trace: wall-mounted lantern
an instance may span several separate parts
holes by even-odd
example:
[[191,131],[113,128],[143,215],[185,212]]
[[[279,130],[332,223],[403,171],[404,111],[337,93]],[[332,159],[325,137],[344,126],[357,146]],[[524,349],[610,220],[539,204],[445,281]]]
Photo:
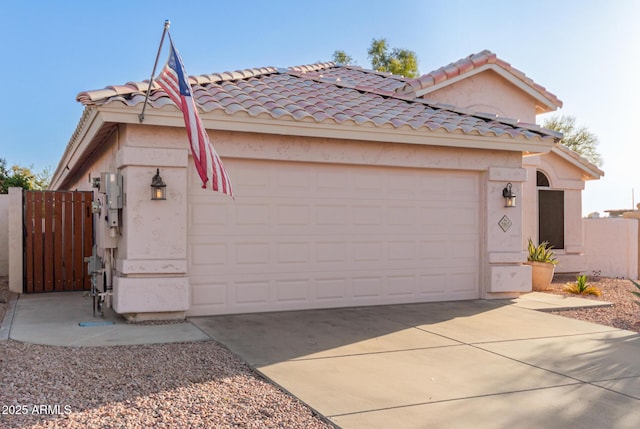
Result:
[[503,196],[505,200],[505,207],[516,207],[516,196],[512,191],[512,184],[510,183],[509,182],[503,190]]
[[166,200],[166,185],[163,180],[159,173],[159,169],[158,167],[156,174],[153,176],[151,184],[151,200]]

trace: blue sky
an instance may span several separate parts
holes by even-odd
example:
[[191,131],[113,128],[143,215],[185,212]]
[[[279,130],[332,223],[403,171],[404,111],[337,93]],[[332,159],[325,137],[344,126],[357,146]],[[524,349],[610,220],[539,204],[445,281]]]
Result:
[[[392,46],[416,51],[422,74],[487,48],[559,97],[565,105],[558,113],[575,116],[579,125],[584,125],[599,137],[606,176],[598,182],[587,182],[582,213],[632,207],[632,188],[640,202],[640,148],[636,131],[640,124],[640,0],[514,0],[330,1],[188,1],[64,1],[4,0],[2,7],[0,33],[4,51],[0,80],[4,85],[4,99],[0,106],[0,156],[10,164],[31,165],[37,170],[56,166],[81,116],[82,106],[74,100],[78,92],[149,78],[165,19],[171,20],[171,34],[190,75],[264,66],[282,67],[330,60],[334,49],[346,50],[360,66],[369,67],[366,50],[373,38],[385,37]],[[159,67],[163,65],[167,55],[165,46]]]

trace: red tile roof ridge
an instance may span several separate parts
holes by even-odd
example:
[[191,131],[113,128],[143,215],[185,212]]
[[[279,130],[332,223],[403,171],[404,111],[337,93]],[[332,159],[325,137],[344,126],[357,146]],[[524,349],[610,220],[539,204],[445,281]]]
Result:
[[319,62],[311,64],[304,65],[292,66],[287,68],[287,70],[304,73],[312,72],[336,67],[338,65],[334,62]]
[[397,89],[397,92],[405,94],[415,94],[420,91],[437,85],[438,84],[473,71],[487,64],[494,64],[508,72],[516,78],[532,88],[546,98],[554,105],[558,107],[562,107],[562,101],[544,87],[536,83],[523,72],[517,69],[507,62],[497,57],[497,55],[489,50],[485,50],[473,54],[432,71],[417,78],[408,81],[406,85]]
[[[276,73],[290,73],[294,75],[301,75],[307,73],[336,67],[336,63],[332,62],[323,62],[313,64],[294,66],[286,68],[279,68],[271,66],[216,73],[196,75],[189,75],[189,80],[192,85],[196,84],[203,85],[220,82],[241,80]],[[76,101],[80,102],[84,105],[96,104],[98,101],[118,96],[129,96],[138,92],[147,92],[149,85],[149,80],[145,80],[140,82],[129,82],[124,85],[114,85],[108,86],[102,89],[82,91],[76,97]],[[153,89],[157,89],[160,87],[154,82]]]
[[[124,85],[111,85],[102,89],[83,91],[76,96],[76,101],[80,102],[84,105],[96,104],[98,101],[118,96],[130,96],[133,94],[147,91],[149,86],[149,80],[145,80],[140,82],[129,82]],[[189,78],[191,85],[197,84],[202,85],[218,82],[240,80],[270,74],[277,73],[279,69],[275,67],[269,66],[235,71],[200,75],[190,75]],[[153,89],[158,89],[159,87],[154,81]]]

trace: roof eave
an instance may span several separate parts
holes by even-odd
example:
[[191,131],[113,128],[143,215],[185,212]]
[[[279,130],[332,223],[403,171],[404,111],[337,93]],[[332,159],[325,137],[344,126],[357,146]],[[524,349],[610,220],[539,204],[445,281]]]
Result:
[[[253,117],[246,115],[226,115],[202,114],[201,118],[206,130],[216,130],[323,138],[399,143],[474,149],[525,152],[533,154],[548,153],[554,146],[554,141],[550,138],[514,138],[507,135],[499,136],[484,136],[442,131],[427,131],[423,128],[419,129],[366,126],[351,124],[319,123],[281,119]],[[51,180],[50,189],[64,189],[74,177],[76,170],[81,167],[117,124],[139,124],[139,106],[130,107],[107,105],[105,106],[89,106],[84,111],[77,128],[69,142]],[[155,109],[146,112],[143,125],[152,126],[184,127],[183,115],[175,108]]]
[[[350,124],[322,123],[269,118],[253,117],[246,115],[230,115],[200,114],[203,124],[207,130],[218,130],[325,138],[339,138],[352,140],[390,142],[425,145],[540,153],[548,153],[555,144],[552,138],[514,138],[507,135],[499,136],[486,136],[436,131],[425,132],[425,128],[419,129],[366,126]],[[184,127],[183,115],[176,109],[167,108],[146,111],[144,125]],[[100,106],[99,110],[104,122],[139,124],[139,109],[119,106]]]
[[79,159],[83,159],[88,145],[94,140],[96,135],[102,130],[105,124],[103,119],[98,110],[94,107],[86,107],[80,119],[75,131],[67,145],[53,175],[49,185],[49,189],[62,189],[66,182],[70,171],[73,171]]
[[561,144],[555,144],[551,151],[572,165],[580,169],[583,173],[583,180],[598,180],[604,176],[605,172],[574,151]]

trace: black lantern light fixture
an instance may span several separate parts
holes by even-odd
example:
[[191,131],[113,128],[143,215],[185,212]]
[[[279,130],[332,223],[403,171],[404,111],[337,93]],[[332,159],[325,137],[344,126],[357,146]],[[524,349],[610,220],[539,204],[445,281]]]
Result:
[[503,190],[503,196],[505,200],[505,207],[516,207],[516,196],[512,191],[512,184],[509,182]]
[[151,184],[151,200],[166,200],[166,185],[163,180],[159,173],[159,168],[158,168],[155,175],[153,176]]

